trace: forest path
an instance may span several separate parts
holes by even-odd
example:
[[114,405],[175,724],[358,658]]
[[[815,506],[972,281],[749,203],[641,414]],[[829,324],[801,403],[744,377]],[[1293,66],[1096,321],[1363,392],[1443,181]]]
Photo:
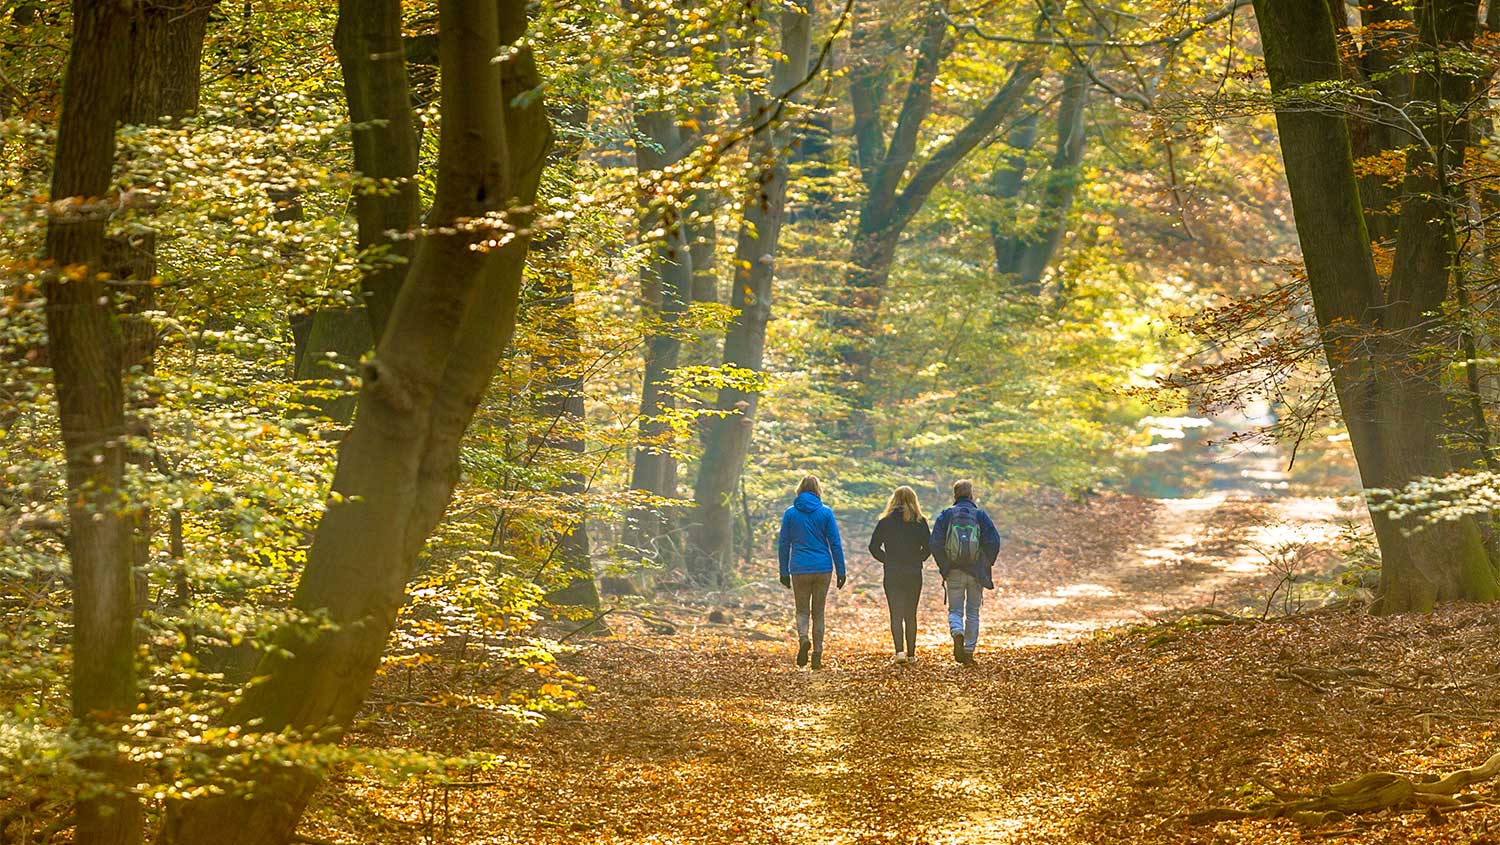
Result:
[[[382,787],[332,789],[310,834],[341,841],[367,841],[371,815],[379,819],[382,843],[761,843],[807,845],[1287,841],[1299,841],[1302,833],[1286,822],[1239,822],[1213,829],[1189,827],[1181,816],[1208,804],[1243,802],[1257,777],[1305,791],[1370,767],[1439,768],[1470,762],[1478,752],[1471,722],[1419,721],[1413,714],[1454,711],[1447,692],[1402,675],[1393,689],[1333,684],[1323,691],[1278,679],[1278,667],[1296,665],[1443,666],[1456,683],[1470,683],[1475,713],[1500,708],[1489,646],[1500,633],[1500,613],[1477,607],[1452,618],[1376,619],[1347,611],[1261,625],[1155,628],[1084,637],[1096,625],[1144,619],[1149,608],[1200,604],[1212,596],[1254,595],[1265,583],[1244,548],[1310,531],[1339,507],[1316,500],[1255,501],[1217,498],[1156,503],[1150,529],[1054,579],[1011,572],[1003,595],[991,593],[977,667],[958,666],[946,654],[946,624],[933,589],[921,601],[921,660],[905,667],[892,664],[883,598],[860,576],[831,598],[826,670],[817,673],[793,666],[787,594],[778,586],[745,592],[728,625],[693,620],[694,607],[717,606],[677,595],[671,635],[650,634],[622,616],[613,635],[584,645],[562,663],[598,686],[578,716],[550,719],[535,731],[507,731],[479,715],[440,724],[407,723],[447,753],[494,754],[494,764],[469,787],[404,795]],[[1485,821],[1475,812],[1444,829],[1451,835]]]

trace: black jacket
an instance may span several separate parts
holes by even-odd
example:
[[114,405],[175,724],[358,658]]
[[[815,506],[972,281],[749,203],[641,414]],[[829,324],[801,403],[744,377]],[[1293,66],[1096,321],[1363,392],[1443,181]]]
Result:
[[905,521],[902,510],[898,508],[877,523],[869,544],[869,552],[890,570],[914,571],[919,572],[922,564],[930,555],[929,542],[930,530],[925,519],[910,522]]

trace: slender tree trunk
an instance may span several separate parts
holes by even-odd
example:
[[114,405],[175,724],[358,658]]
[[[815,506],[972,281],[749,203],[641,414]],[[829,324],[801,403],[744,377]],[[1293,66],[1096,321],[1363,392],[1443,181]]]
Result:
[[1040,293],[1045,272],[1054,259],[1061,245],[1080,180],[1079,172],[1086,149],[1086,108],[1092,83],[1085,69],[1073,67],[1065,77],[1063,93],[1058,105],[1056,125],[1056,147],[1041,193],[1040,229],[1026,238],[1016,266],[1018,288],[1035,294]]
[[[642,299],[647,320],[656,323],[646,338],[641,402],[639,443],[634,454],[631,488],[664,500],[677,497],[677,467],[670,440],[672,432],[665,417],[677,406],[669,391],[669,379],[680,363],[682,344],[676,325],[691,300],[694,276],[689,229],[673,197],[649,197],[642,225],[643,237],[653,238],[652,253],[641,273]],[[634,117],[637,133],[646,143],[636,143],[637,168],[642,175],[658,173],[676,162],[682,147],[680,131],[668,112],[639,110]],[[636,507],[627,516],[625,544],[658,555],[670,552],[662,545],[670,533],[671,515],[659,507]]]
[[[1369,114],[1349,121],[1353,153],[1357,160],[1371,158],[1406,146],[1411,140],[1397,123],[1395,110],[1406,106],[1411,96],[1411,76],[1397,71],[1405,41],[1411,37],[1411,14],[1399,0],[1371,0],[1359,6],[1360,22],[1363,28],[1363,43],[1346,51],[1353,59],[1345,65],[1352,75],[1362,79],[1377,92],[1384,105],[1367,107]],[[1388,243],[1394,241],[1397,231],[1400,186],[1378,167],[1359,179],[1359,188],[1370,236],[1377,242]],[[1345,26],[1350,11],[1342,3],[1331,3],[1337,29]]]
[[[1390,285],[1384,286],[1375,268],[1354,168],[1349,128],[1344,117],[1297,101],[1300,86],[1338,79],[1340,64],[1329,6],[1256,0],[1255,6],[1273,92],[1285,101],[1276,114],[1295,217],[1323,343],[1364,487],[1397,488],[1416,478],[1443,474],[1449,469],[1442,426],[1447,403],[1442,391],[1442,363],[1427,353],[1435,329],[1424,315],[1443,304],[1452,253],[1433,205],[1443,198],[1422,200],[1424,181],[1432,181],[1431,164],[1415,152],[1410,160],[1394,270]],[[1382,581],[1378,607],[1383,613],[1428,609],[1437,601],[1457,599],[1491,600],[1500,595],[1500,585],[1473,518],[1428,525],[1409,537],[1383,510],[1371,513],[1382,554]],[[1424,24],[1424,40],[1430,45],[1463,38],[1460,27],[1445,17],[1437,29]],[[1433,81],[1427,91],[1419,84],[1415,99],[1455,96],[1457,92]],[[1455,18],[1463,18],[1465,4],[1440,4]]]
[[[731,303],[738,313],[725,335],[723,364],[758,371],[762,368],[775,277],[774,260],[785,215],[789,171],[787,160],[792,131],[778,126],[755,137],[751,156],[762,165],[754,187],[746,201],[735,253]],[[726,581],[733,565],[733,519],[731,505],[746,460],[753,431],[758,394],[727,387],[719,392],[716,409],[729,415],[708,417],[704,452],[695,489],[696,512],[691,554],[687,558],[689,574],[700,582],[718,585]],[[781,15],[781,59],[774,65],[770,93],[773,98],[784,97],[799,80],[811,49],[812,22],[807,0],[799,8],[784,8]],[[752,101],[756,114],[764,114],[772,104],[757,96]]]
[[131,517],[120,506],[125,461],[122,338],[114,297],[104,279],[105,233],[115,151],[115,126],[124,114],[129,88],[130,32],[138,7],[125,0],[77,0],[73,5],[73,28],[57,133],[45,254],[50,268],[44,278],[49,355],[58,397],[59,420],[65,451],[73,605],[72,709],[79,733],[95,749],[81,762],[100,782],[78,794],[75,841],[81,845],[131,845],[141,839],[142,814],[138,798],[129,792],[131,768],[115,751],[120,723],[134,711],[138,695],[134,658]]
[[[362,279],[371,337],[378,340],[387,324],[411,258],[413,239],[393,236],[411,233],[419,223],[419,196],[415,177],[417,165],[417,134],[402,37],[402,0],[339,0],[339,17],[333,38],[344,81],[345,97],[351,123],[355,170],[360,176],[379,184],[355,193],[359,248],[363,253],[378,252]],[[353,359],[372,346],[366,343]]]
[[[355,202],[359,248],[367,263],[361,278],[363,305],[320,309],[307,320],[304,344],[297,358],[296,379],[306,381],[336,378],[339,367],[352,368],[374,347],[389,318],[412,255],[414,240],[407,236],[419,223],[420,199],[416,182],[418,137],[405,58],[407,49],[402,36],[402,5],[400,0],[340,0],[334,43],[340,63],[352,133],[355,172],[370,183],[356,189]],[[347,425],[354,412],[358,397],[347,393],[330,397],[309,396],[306,401],[323,416]]]
[[[551,419],[551,429],[535,444],[571,453],[580,462],[586,453],[585,428],[585,403],[582,342],[573,279],[569,269],[558,269],[567,233],[555,229],[533,245],[534,266],[543,286],[542,307],[550,314],[558,354],[539,356],[533,365],[541,374],[535,409],[542,420]],[[556,605],[599,609],[600,599],[591,556],[587,511],[580,498],[588,491],[589,479],[581,470],[569,471],[551,491],[569,503],[570,520],[555,540],[552,558],[563,572],[563,584],[548,594],[548,601]],[[581,150],[581,140],[572,139],[555,150],[553,166],[571,182]],[[562,113],[560,123],[582,129],[589,122],[587,105],[579,105]]]
[[[321,614],[332,626],[312,633],[289,631],[277,641],[283,649],[265,657],[257,673],[266,680],[249,687],[227,720],[259,731],[334,736],[346,728],[365,699],[399,607],[416,556],[445,509],[458,478],[458,446],[513,331],[522,270],[529,245],[530,216],[550,135],[534,60],[528,48],[506,49],[525,35],[526,5],[520,0],[443,0],[439,3],[442,124],[432,231],[421,238],[374,358],[366,365],[356,421],[342,444],[333,486],[337,494],[319,522],[293,602],[298,611]],[[160,842],[170,845],[268,845],[288,842],[318,780],[316,774],[296,766],[255,771],[253,793],[241,786],[227,795],[171,804]],[[497,214],[505,215],[496,223],[456,227]],[[509,233],[502,247],[478,248]]]
[[[1033,103],[1028,105],[1031,110],[1007,133],[1006,144],[1010,151],[1001,161],[991,177],[989,191],[994,198],[1007,204],[1003,212],[1013,217],[1019,209],[1015,207],[1027,183],[1028,158],[1035,145],[1040,121],[1040,109]],[[1025,242],[1014,226],[1007,226],[996,220],[989,225],[995,260],[995,271],[998,275],[1010,276],[1018,273],[1021,258],[1025,251]]]
[[[319,309],[310,316],[303,353],[297,357],[296,380],[304,382],[330,381],[336,384],[344,372],[354,370],[365,353],[374,347],[374,343],[368,306]],[[337,423],[347,425],[353,417],[358,399],[357,393],[343,391],[330,395],[318,390],[303,397],[302,401],[321,415]]]
[[[825,321],[836,336],[836,351],[843,369],[840,392],[847,404],[847,417],[841,424],[843,437],[857,444],[873,443],[871,377],[882,304],[899,241],[910,222],[953,169],[1017,113],[1043,68],[1044,47],[1027,46],[1011,65],[1006,81],[975,115],[918,164],[914,162],[920,133],[931,112],[934,85],[942,59],[953,49],[942,4],[931,3],[923,15],[904,98],[888,137],[882,126],[884,65],[861,64],[851,75],[850,91],[857,159],[868,193],[861,209],[838,307]],[[1046,14],[1045,10],[1035,26],[1039,37]]]
[[[132,26],[130,41],[130,85],[123,122],[150,127],[166,120],[179,121],[199,111],[202,55],[209,17],[217,0],[153,0],[142,4]],[[137,378],[148,385],[155,372],[156,330],[146,313],[155,309],[156,233],[148,229],[108,238],[105,261],[109,274],[125,289],[121,299],[123,339],[123,364],[128,379]],[[127,462],[143,477],[155,468],[155,453],[150,425],[144,414],[156,401],[147,387],[135,391],[126,426],[135,443],[127,450]],[[137,611],[144,611],[148,596],[148,574],[153,537],[153,520],[149,505],[141,504],[132,510],[132,551]]]

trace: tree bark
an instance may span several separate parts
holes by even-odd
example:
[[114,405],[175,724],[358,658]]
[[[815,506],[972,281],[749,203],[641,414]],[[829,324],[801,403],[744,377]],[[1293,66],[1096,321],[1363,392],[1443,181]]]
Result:
[[[1008,133],[1006,143],[1010,153],[1003,158],[991,177],[989,188],[990,195],[1008,205],[1004,212],[1014,217],[1018,209],[1014,208],[1027,184],[1028,157],[1035,146],[1040,122],[1040,108],[1033,104],[1028,104],[1031,109]],[[995,261],[994,266],[997,275],[1008,276],[1017,273],[1025,245],[1020,233],[996,220],[989,225]]]
[[[671,374],[679,366],[683,345],[676,325],[693,297],[695,272],[686,209],[678,208],[678,198],[665,195],[663,187],[652,187],[653,193],[642,198],[641,240],[651,243],[651,254],[641,272],[643,312],[652,327],[646,336],[638,444],[633,455],[631,488],[659,499],[673,499],[677,493],[677,462],[672,453],[671,430],[665,417],[677,407],[668,389]],[[656,106],[637,103],[633,116],[637,170],[644,182],[658,183],[655,176],[679,162],[686,151],[683,134],[672,114]],[[664,544],[670,536],[671,514],[659,507],[636,506],[627,513],[624,544],[657,557],[671,554]],[[625,5],[644,17],[659,36],[650,43],[665,44],[670,27],[662,9]]]
[[[555,229],[535,243],[532,252],[542,291],[542,306],[550,315],[559,353],[539,356],[534,363],[541,383],[534,406],[540,419],[551,420],[549,431],[534,445],[568,452],[578,462],[586,455],[584,369],[582,344],[573,279],[568,269],[555,269],[561,262],[566,233]],[[570,519],[555,539],[551,559],[563,573],[562,584],[548,594],[547,600],[554,605],[599,609],[600,599],[592,563],[587,512],[580,497],[587,493],[590,479],[580,471],[569,471],[550,492],[569,503]],[[571,138],[554,151],[553,164],[571,183],[582,147],[581,139]],[[583,130],[589,118],[586,103],[566,110],[560,122]]]
[[1059,250],[1080,180],[1079,171],[1086,149],[1086,127],[1085,114],[1092,83],[1085,68],[1074,66],[1065,77],[1063,92],[1058,105],[1056,124],[1056,146],[1041,194],[1040,229],[1025,238],[1016,267],[1017,287],[1034,295],[1041,292],[1043,277]]
[[[750,156],[761,165],[753,190],[745,201],[742,224],[737,238],[731,303],[737,313],[724,338],[723,364],[756,371],[762,370],[774,281],[774,260],[785,215],[789,170],[787,162],[793,132],[781,125],[754,137]],[[733,562],[733,522],[731,500],[738,487],[752,436],[758,393],[726,388],[719,391],[715,409],[724,415],[707,417],[704,451],[695,488],[695,524],[687,565],[689,576],[702,583],[721,585],[727,581]],[[772,101],[786,96],[801,79],[811,51],[812,23],[808,0],[797,7],[783,8],[780,20],[780,57],[773,67],[768,99],[758,96],[752,98],[752,107],[759,116],[772,107]]]
[[1044,49],[1028,45],[1011,65],[1005,84],[991,96],[982,109],[920,164],[913,163],[919,133],[931,110],[932,90],[942,58],[953,48],[947,41],[947,20],[939,3],[928,7],[903,103],[887,143],[880,128],[879,97],[870,88],[881,75],[867,70],[850,81],[860,168],[869,191],[860,211],[838,309],[826,322],[838,338],[836,350],[843,368],[844,397],[850,410],[844,433],[858,443],[873,443],[868,414],[871,409],[870,377],[882,301],[901,235],[932,193],[961,161],[1018,112],[1031,86],[1043,70]]
[[[331,502],[318,526],[292,603],[298,610],[323,616],[333,628],[286,632],[256,672],[264,680],[249,687],[227,718],[232,723],[290,736],[335,737],[348,726],[367,694],[417,554],[445,509],[457,479],[458,445],[513,331],[522,270],[529,245],[530,214],[551,134],[538,87],[542,84],[529,48],[503,49],[520,41],[527,23],[523,0],[443,0],[439,3],[442,127],[431,231],[421,237],[374,358],[366,364],[355,423],[341,446]],[[253,794],[242,784],[231,794],[172,804],[160,842],[242,845],[289,842],[319,776],[300,766],[251,771]]]
[[83,845],[127,845],[141,841],[142,812],[137,796],[129,793],[130,766],[114,752],[120,723],[133,712],[138,696],[134,659],[131,518],[121,507],[125,435],[122,336],[114,298],[104,277],[105,225],[109,215],[116,123],[123,117],[129,93],[130,32],[138,7],[125,0],[74,0],[71,48],[65,73],[55,150],[45,251],[48,267],[43,284],[50,360],[58,398],[59,422],[65,450],[70,553],[73,581],[73,649],[71,699],[77,730],[97,749],[81,762],[101,783],[78,793],[75,841]]
[[339,15],[333,39],[341,68],[352,133],[355,171],[363,178],[378,182],[380,187],[361,190],[355,195],[359,248],[363,254],[379,253],[361,277],[371,336],[378,340],[388,322],[412,254],[413,239],[391,235],[407,235],[419,225],[419,198],[415,177],[417,165],[417,135],[402,37],[402,0],[339,0]]
[[[1340,66],[1332,16],[1327,5],[1256,0],[1255,7],[1273,91],[1280,100],[1277,122],[1310,289],[1336,391],[1365,488],[1397,488],[1418,477],[1444,474],[1450,468],[1443,438],[1442,362],[1426,352],[1437,328],[1427,314],[1445,299],[1452,251],[1438,207],[1430,189],[1432,162],[1416,151],[1409,160],[1394,272],[1387,289],[1376,271],[1356,177],[1349,128],[1344,116],[1299,101],[1301,86],[1338,79]],[[1473,518],[1429,525],[1409,536],[1380,509],[1371,512],[1382,554],[1382,580],[1377,608],[1384,613],[1428,609],[1436,602],[1457,599],[1491,600],[1500,595],[1500,585]],[[1476,12],[1472,3],[1438,3],[1429,11],[1441,11],[1422,26],[1423,49],[1465,38],[1464,15],[1471,35]],[[1414,99],[1459,96],[1461,84],[1452,78],[1419,80]],[[1442,153],[1462,157],[1462,143]]]
[[[152,0],[141,5],[133,23],[130,38],[130,81],[123,122],[150,127],[170,118],[174,123],[197,113],[200,101],[202,56],[209,18],[217,0]],[[148,228],[107,238],[105,267],[124,290],[120,300],[123,336],[122,363],[128,379],[141,376],[146,383],[155,374],[156,330],[145,313],[155,309],[156,233]],[[147,578],[153,535],[153,521],[149,505],[139,505],[132,510],[132,564],[135,574],[135,599],[138,613],[145,608],[149,586]],[[126,426],[135,443],[127,451],[127,461],[142,477],[154,470],[155,456],[150,425],[140,411],[155,404],[154,396],[136,395]]]

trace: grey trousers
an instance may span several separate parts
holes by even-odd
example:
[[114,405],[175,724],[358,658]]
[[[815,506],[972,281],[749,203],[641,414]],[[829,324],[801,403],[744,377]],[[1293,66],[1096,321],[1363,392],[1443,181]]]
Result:
[[808,641],[810,625],[813,654],[822,654],[825,629],[825,616],[826,600],[832,578],[831,573],[793,574],[791,580],[796,610],[796,622],[799,642]]

